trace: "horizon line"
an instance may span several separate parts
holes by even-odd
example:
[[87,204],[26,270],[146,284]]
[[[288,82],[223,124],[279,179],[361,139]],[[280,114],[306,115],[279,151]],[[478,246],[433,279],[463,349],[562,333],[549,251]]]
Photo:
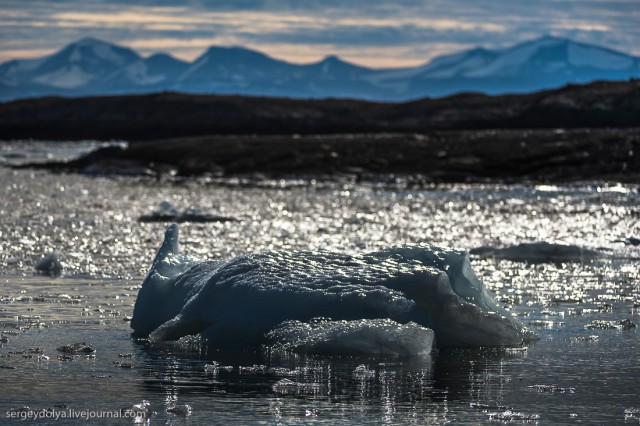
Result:
[[[510,44],[504,47],[490,48],[479,45],[455,50],[451,50],[445,53],[436,54],[421,61],[412,61],[405,64],[386,66],[362,64],[335,53],[326,54],[318,59],[307,61],[297,61],[272,55],[267,51],[247,45],[231,44],[212,44],[204,46],[202,51],[189,59],[167,50],[155,50],[148,53],[140,53],[150,49],[135,47],[135,42],[130,44],[108,41],[102,38],[89,35],[67,43],[60,48],[40,50],[38,56],[14,56],[4,60],[0,49],[0,64],[23,60],[35,60],[54,55],[72,45],[88,40],[132,50],[139,56],[144,59],[157,55],[166,55],[186,63],[193,64],[208,51],[213,48],[232,49],[240,49],[255,52],[266,56],[274,60],[280,61],[295,65],[311,65],[321,63],[331,58],[336,58],[343,62],[359,67],[390,70],[394,69],[417,68],[427,65],[435,59],[454,55],[474,50],[481,49],[489,51],[498,51],[507,50],[514,47],[545,39],[553,39],[570,42],[581,45],[590,46],[627,56],[640,59],[639,56],[606,46],[578,41],[571,38],[556,36],[552,34],[547,34]],[[17,52],[13,50],[5,50],[5,52]]]

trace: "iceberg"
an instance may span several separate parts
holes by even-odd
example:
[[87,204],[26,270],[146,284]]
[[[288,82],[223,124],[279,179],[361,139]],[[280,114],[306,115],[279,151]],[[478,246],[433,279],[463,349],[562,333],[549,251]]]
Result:
[[[358,346],[357,352],[381,353],[395,338],[430,339],[432,329],[434,345],[439,347],[492,346],[518,346],[536,337],[495,301],[472,269],[467,252],[422,245],[393,247],[370,253],[353,255],[326,251],[277,251],[239,256],[233,259],[204,261],[179,253],[179,229],[176,223],[167,228],[164,241],[155,258],[138,294],[131,323],[134,336],[148,338],[154,341],[176,340],[186,335],[200,335],[212,348],[256,348],[266,344],[292,344],[298,350],[338,347],[347,348],[344,342],[356,339],[379,340],[379,347]],[[427,344],[418,345],[414,343],[397,346],[400,353],[413,346],[423,353]],[[318,317],[328,318],[325,325],[316,325]]]

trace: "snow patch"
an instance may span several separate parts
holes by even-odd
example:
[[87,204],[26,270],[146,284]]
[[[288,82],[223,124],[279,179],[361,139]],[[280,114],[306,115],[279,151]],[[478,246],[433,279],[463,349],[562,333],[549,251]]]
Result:
[[484,67],[467,73],[468,77],[480,78],[481,77],[501,76],[508,75],[515,70],[527,63],[530,59],[540,48],[553,46],[559,44],[560,40],[549,38],[530,43],[506,50],[491,63]]
[[167,78],[163,75],[148,75],[148,68],[147,64],[142,61],[137,61],[125,67],[125,74],[127,78],[136,84],[143,85],[151,85],[158,84]]
[[35,82],[57,88],[68,89],[78,88],[87,85],[95,77],[85,72],[76,65],[72,65],[68,67],[61,68],[53,72],[39,76],[34,79]]

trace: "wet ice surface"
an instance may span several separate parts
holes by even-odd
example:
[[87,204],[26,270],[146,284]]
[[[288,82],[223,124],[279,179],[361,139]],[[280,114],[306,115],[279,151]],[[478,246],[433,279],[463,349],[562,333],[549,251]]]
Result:
[[[640,323],[638,277],[640,247],[615,241],[640,236],[640,195],[635,187],[598,184],[562,187],[538,186],[450,186],[418,191],[387,190],[369,185],[315,185],[265,189],[215,185],[194,181],[169,185],[151,180],[89,178],[24,170],[14,171],[0,167],[0,318],[0,416],[5,420],[8,410],[32,409],[117,411],[149,401],[151,423],[254,422],[394,423],[537,422],[546,424],[639,422],[640,369],[638,329],[622,325]],[[182,251],[206,259],[277,249],[323,249],[357,253],[405,243],[428,243],[467,249],[484,246],[504,247],[524,242],[549,241],[600,250],[615,255],[610,259],[560,264],[529,264],[493,259],[473,259],[473,268],[502,303],[518,313],[522,322],[534,329],[542,339],[525,349],[449,350],[418,358],[330,357],[275,353],[205,353],[197,342],[154,346],[131,340],[129,324],[139,285],[161,241],[165,223],[137,223],[138,217],[166,200],[179,207],[214,210],[223,215],[244,218],[239,222],[182,224]],[[64,269],[60,278],[38,275],[34,268],[46,254],[58,250]],[[65,353],[57,348],[84,342],[94,353]]]

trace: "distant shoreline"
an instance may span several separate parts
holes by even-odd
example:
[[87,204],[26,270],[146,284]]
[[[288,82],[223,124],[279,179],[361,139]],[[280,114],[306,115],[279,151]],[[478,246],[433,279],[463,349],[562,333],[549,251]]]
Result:
[[229,177],[247,177],[253,180],[295,178],[366,181],[392,181],[398,177],[418,186],[441,182],[572,182],[604,179],[625,182],[640,182],[640,79],[626,82],[601,82],[524,95],[489,96],[472,94],[394,104],[333,99],[304,101],[278,98],[255,98],[236,96],[203,96],[168,93],[140,96],[120,96],[70,99],[48,98],[0,104],[0,128],[4,139],[91,140],[127,140],[129,148],[110,147],[68,163],[53,163],[38,167],[91,174],[134,174]]
[[216,178],[245,178],[250,181],[291,178],[380,182],[391,182],[400,179],[410,186],[419,187],[437,183],[559,183],[601,180],[632,183],[640,182],[640,128],[630,129],[602,129],[437,131],[426,134],[372,134],[256,136],[206,136],[131,143],[128,148],[114,147],[103,148],[77,160],[20,166],[94,175],[143,174],[159,177],[174,175],[182,177],[209,176]]

